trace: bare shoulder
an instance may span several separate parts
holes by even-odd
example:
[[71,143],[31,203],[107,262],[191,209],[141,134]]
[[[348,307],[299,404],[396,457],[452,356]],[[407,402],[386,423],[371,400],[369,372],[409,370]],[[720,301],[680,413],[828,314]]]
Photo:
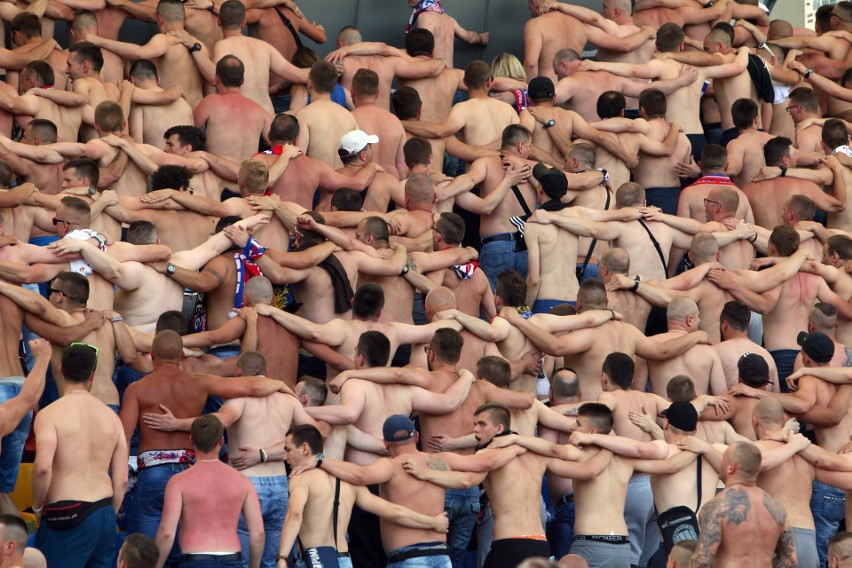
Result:
[[763,491],[763,505],[776,523],[780,526],[784,526],[787,519],[787,514],[783,505],[772,497],[767,493]]

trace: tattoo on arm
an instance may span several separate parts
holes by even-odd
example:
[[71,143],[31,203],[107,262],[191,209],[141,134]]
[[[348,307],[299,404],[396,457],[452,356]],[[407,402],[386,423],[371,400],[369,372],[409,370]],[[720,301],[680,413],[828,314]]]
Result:
[[720,517],[724,514],[722,510],[725,507],[723,498],[717,497],[706,504],[699,512],[699,535],[698,546],[692,558],[693,562],[692,566],[700,568],[712,566],[715,552],[721,542],[721,530]]
[[217,283],[217,287],[222,284],[224,280],[224,276],[215,270],[209,268],[205,268],[203,271],[208,273],[215,277]]
[[440,471],[448,471],[449,469],[442,459],[438,458],[434,456],[430,456],[427,460],[426,464],[429,469]]
[[791,527],[787,527],[781,534],[775,549],[775,556],[772,564],[773,568],[794,568],[797,566],[796,545],[795,536]]

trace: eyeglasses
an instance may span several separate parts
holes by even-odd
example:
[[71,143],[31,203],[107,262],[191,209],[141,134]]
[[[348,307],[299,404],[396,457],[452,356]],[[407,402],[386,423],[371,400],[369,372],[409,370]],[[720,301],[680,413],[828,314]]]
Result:
[[61,290],[60,289],[50,288],[49,291],[50,294],[55,294],[53,293],[59,294],[63,296],[68,297],[68,294]]
[[70,347],[75,347],[79,346],[86,347],[90,349],[94,352],[95,356],[95,360],[91,370],[89,374],[93,374],[97,367],[97,359],[99,355],[99,350],[96,346],[85,343],[80,342],[70,343]]
[[801,105],[790,105],[785,108],[785,109],[788,113],[792,111],[790,110],[793,109]]
[[52,224],[55,226],[61,223],[68,225],[72,224],[71,223],[70,221],[64,220],[54,217],[52,220]]
[[436,226],[432,226],[431,230],[436,233],[442,237],[444,237],[444,235],[438,230]]
[[707,198],[704,198],[703,201],[705,205],[709,203],[717,206],[721,206],[721,204],[719,202],[711,200]]

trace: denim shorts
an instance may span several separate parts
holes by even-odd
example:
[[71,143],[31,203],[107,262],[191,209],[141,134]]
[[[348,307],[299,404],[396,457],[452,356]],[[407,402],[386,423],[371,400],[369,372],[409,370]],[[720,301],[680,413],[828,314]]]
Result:
[[[15,488],[18,476],[25,443],[29,433],[32,422],[32,411],[29,411],[14,430],[2,439],[2,450],[0,450],[0,493],[12,493]],[[19,395],[24,381],[24,377],[10,377],[0,379],[0,403],[4,402]]]

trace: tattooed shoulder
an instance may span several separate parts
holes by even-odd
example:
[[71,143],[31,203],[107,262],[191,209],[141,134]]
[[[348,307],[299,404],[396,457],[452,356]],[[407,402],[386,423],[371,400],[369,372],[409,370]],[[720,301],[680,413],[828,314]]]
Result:
[[763,504],[776,523],[780,526],[784,526],[787,516],[786,511],[782,505],[768,494],[764,494]]
[[427,460],[426,464],[429,469],[440,471],[448,471],[448,467],[441,458],[434,456],[430,456]]

